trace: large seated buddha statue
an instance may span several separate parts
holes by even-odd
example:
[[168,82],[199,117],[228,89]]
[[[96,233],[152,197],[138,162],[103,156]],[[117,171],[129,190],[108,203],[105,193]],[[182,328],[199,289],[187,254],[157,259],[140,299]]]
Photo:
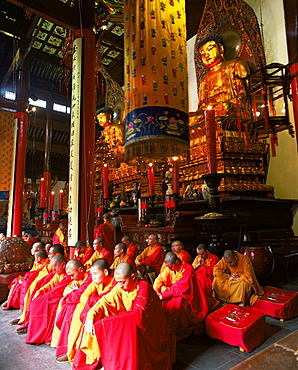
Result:
[[203,117],[203,110],[212,107],[215,111],[215,116],[223,116],[236,117],[240,110],[248,115],[244,84],[241,78],[245,78],[249,73],[249,69],[248,64],[244,61],[239,59],[225,60],[224,53],[226,45],[223,36],[217,33],[212,33],[200,41],[197,46],[203,63],[207,70],[201,81],[199,86],[198,105],[198,115]]

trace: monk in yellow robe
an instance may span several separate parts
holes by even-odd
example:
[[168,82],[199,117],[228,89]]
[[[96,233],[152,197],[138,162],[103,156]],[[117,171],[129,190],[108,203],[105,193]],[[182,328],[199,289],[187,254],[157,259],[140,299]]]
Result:
[[[114,288],[97,302],[88,313],[85,325],[85,330],[80,349],[76,354],[73,365],[74,370],[96,369],[100,362],[105,369],[124,369],[128,370],[151,369],[157,369],[170,370],[172,361],[171,352],[171,337],[162,308],[161,303],[151,286],[137,277],[131,265],[126,262],[122,262],[116,267],[114,277],[117,282]],[[129,333],[129,340],[124,339]]]
[[[188,252],[184,250],[184,246],[181,240],[176,240],[172,242],[171,247],[172,252],[176,254],[179,259],[184,263],[192,264],[192,260],[193,260],[191,256]],[[166,267],[166,266],[164,262],[161,268],[161,273]]]
[[226,250],[224,253],[223,258],[215,265],[213,270],[214,278],[212,286],[214,292],[215,298],[225,302],[234,303],[238,303],[242,306],[254,303],[255,300],[264,293],[263,289],[259,284],[256,278],[251,261],[248,257],[236,251]]
[[36,286],[30,294],[30,297],[27,303],[26,310],[23,311],[21,316],[17,324],[22,326],[16,330],[18,334],[22,334],[26,333],[29,321],[30,311],[30,304],[33,299],[51,290],[63,280],[66,275],[65,267],[67,262],[63,255],[57,255],[52,258],[50,263],[51,267],[51,273],[47,275],[43,278],[44,282],[40,287],[37,282]]
[[157,242],[158,238],[156,234],[151,234],[148,238],[148,247],[144,249],[144,251],[140,254],[139,254],[135,260],[135,264],[140,271],[146,281],[153,283],[154,279],[160,272],[161,267],[164,261],[164,251],[162,247]]
[[192,265],[195,270],[198,283],[201,285],[207,297],[212,298],[212,293],[213,271],[214,267],[219,260],[217,256],[209,252],[208,248],[203,244],[199,244],[196,249],[197,255]]
[[202,289],[197,283],[194,270],[190,264],[184,263],[178,258],[176,254],[172,252],[168,252],[165,257],[165,261],[166,269],[155,279],[153,287],[162,301],[169,327],[174,330],[178,341],[179,340],[185,338],[194,332],[196,324],[204,320],[208,312],[208,306],[206,297]]
[[85,265],[88,271],[90,269],[93,262],[98,259],[103,258],[107,260],[109,264],[110,265],[111,265],[113,261],[113,257],[110,251],[106,250],[104,246],[104,239],[100,237],[97,237],[93,242],[93,246],[94,252],[91,257],[86,263],[85,261]]
[[[14,308],[20,308],[21,306],[20,299],[21,301],[21,293],[23,289],[23,297],[30,285],[37,276],[40,271],[47,266],[49,269],[49,259],[47,254],[44,248],[44,243],[38,242],[33,245],[31,249],[31,253],[35,258],[33,266],[30,271],[27,272],[24,276],[20,276],[14,279],[9,286],[10,291],[7,300],[1,305],[7,309]],[[41,250],[41,252],[37,251]]]
[[101,297],[103,295],[109,291],[113,284],[113,278],[109,271],[109,263],[104,259],[98,259],[93,264],[90,270],[90,272],[92,279],[86,287],[81,289],[82,291],[80,296],[76,293],[80,293],[80,289],[76,292],[67,296],[62,304],[62,308],[60,312],[57,316],[54,329],[54,334],[57,330],[61,330],[59,335],[53,334],[53,338],[51,344],[52,347],[56,347],[56,360],[58,363],[73,362],[74,357],[80,341],[82,328],[82,324],[80,320],[80,316],[85,306],[92,307]]
[[127,247],[127,255],[131,257],[135,260],[139,253],[137,246],[134,245],[130,239],[131,238],[127,235],[124,235],[121,240],[121,242],[125,244]]
[[57,310],[59,306],[59,303],[62,298],[80,287],[88,277],[86,270],[82,263],[74,259],[73,259],[66,263],[66,275],[62,281],[53,288],[46,290],[43,287],[43,294],[39,294],[36,298],[31,301],[30,305],[28,322],[29,321],[26,339],[26,343],[31,343],[39,344],[44,343],[48,344],[51,342],[55,319]]
[[92,256],[94,252],[94,250],[90,245],[86,246],[85,242],[79,241],[75,244],[75,247],[74,258],[78,260],[83,264],[85,264]]
[[111,270],[113,270],[122,262],[126,262],[130,263],[133,267],[136,272],[136,267],[134,261],[134,260],[131,256],[127,254],[127,248],[125,244],[121,242],[117,244],[116,245],[114,249],[114,261],[110,267]]

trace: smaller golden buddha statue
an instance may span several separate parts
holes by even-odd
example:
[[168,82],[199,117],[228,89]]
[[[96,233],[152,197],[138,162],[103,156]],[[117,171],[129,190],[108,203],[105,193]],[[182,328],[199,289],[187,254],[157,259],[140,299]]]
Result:
[[122,123],[113,123],[113,109],[106,107],[100,109],[97,113],[96,117],[99,124],[103,129],[102,134],[105,142],[109,144],[110,148],[117,154],[122,153],[122,147],[124,144],[124,129]]

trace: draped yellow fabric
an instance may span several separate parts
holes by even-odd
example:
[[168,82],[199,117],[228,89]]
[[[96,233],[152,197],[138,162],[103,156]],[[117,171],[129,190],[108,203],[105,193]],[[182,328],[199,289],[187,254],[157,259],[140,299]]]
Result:
[[[188,113],[187,80],[185,1],[172,0],[159,2],[147,0],[140,2],[133,0],[126,0],[124,7],[125,98],[126,104],[125,141],[125,151],[127,160],[138,157],[153,157],[183,155],[187,154],[188,144]],[[151,147],[147,144],[149,140],[153,141]]]

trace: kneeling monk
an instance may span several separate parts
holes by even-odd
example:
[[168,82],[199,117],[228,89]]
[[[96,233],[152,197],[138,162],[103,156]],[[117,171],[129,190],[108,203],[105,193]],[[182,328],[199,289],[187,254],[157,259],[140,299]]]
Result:
[[250,302],[253,304],[257,297],[264,293],[256,278],[250,258],[236,251],[226,250],[224,253],[223,258],[215,265],[213,270],[214,278],[212,287],[213,287],[215,298],[226,302],[235,303],[239,303],[244,306]]
[[184,263],[178,258],[176,254],[172,252],[167,252],[164,263],[165,262],[166,268],[156,279],[153,286],[162,301],[169,327],[174,330],[178,341],[179,340],[185,338],[194,332],[196,324],[204,320],[208,312],[208,306],[206,297],[202,289],[197,283],[194,270],[190,264]]
[[139,279],[134,272],[133,268],[128,262],[122,262],[116,267],[114,277],[117,283],[113,289],[98,301],[88,313],[85,325],[85,331],[82,339],[81,348],[76,354],[73,365],[73,369],[96,369],[100,358],[101,364],[105,369],[129,370],[150,369],[161,369],[166,370],[171,369],[172,360],[170,354],[170,334],[160,301],[151,286],[146,282]]

